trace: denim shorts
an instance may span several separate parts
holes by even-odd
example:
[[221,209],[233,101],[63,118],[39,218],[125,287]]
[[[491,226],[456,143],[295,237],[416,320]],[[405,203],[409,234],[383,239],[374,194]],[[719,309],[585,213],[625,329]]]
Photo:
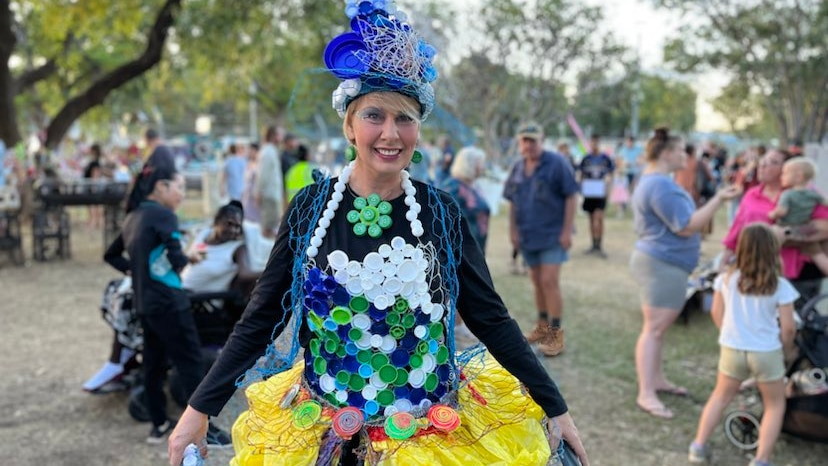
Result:
[[718,370],[723,374],[738,380],[744,380],[752,376],[759,382],[770,382],[780,380],[785,376],[784,358],[782,348],[766,352],[737,350],[729,347],[721,346]]
[[558,265],[568,261],[569,258],[567,250],[566,250],[558,244],[554,247],[542,250],[532,251],[522,250],[521,252],[526,266],[531,268],[542,264],[549,265]]

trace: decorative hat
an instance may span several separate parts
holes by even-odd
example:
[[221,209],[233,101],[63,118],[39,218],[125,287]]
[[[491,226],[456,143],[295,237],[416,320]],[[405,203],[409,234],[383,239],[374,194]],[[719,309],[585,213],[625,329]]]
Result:
[[345,14],[350,20],[351,30],[332,39],[327,46],[324,55],[325,65],[334,75],[343,80],[332,94],[332,102],[340,117],[344,117],[347,106],[359,96],[376,91],[386,91],[397,92],[412,97],[420,103],[423,121],[431,113],[435,100],[434,91],[430,83],[437,79],[437,72],[431,61],[436,53],[436,49],[422,40],[406,21],[406,15],[397,9],[394,0],[346,0]]

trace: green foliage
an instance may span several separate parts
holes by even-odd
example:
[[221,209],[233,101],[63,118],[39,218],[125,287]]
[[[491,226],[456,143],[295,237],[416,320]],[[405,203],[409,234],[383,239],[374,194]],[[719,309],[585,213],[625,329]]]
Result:
[[[775,121],[777,135],[784,141],[788,139],[821,140],[825,135],[828,128],[828,48],[824,33],[828,28],[828,3],[824,0],[699,0],[695,1],[655,0],[654,4],[667,8],[680,9],[694,19],[693,24],[682,29],[680,37],[670,42],[665,50],[665,56],[678,70],[694,70],[712,68],[728,72],[734,86],[747,85],[751,96],[761,96],[766,112]],[[739,110],[738,106],[725,105],[732,110]]]

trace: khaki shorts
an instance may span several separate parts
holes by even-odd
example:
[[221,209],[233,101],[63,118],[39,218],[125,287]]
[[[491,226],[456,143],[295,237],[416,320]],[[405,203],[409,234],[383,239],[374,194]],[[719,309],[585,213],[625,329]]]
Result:
[[770,382],[780,380],[785,376],[784,358],[782,349],[766,352],[736,350],[732,348],[721,346],[718,371],[737,380],[744,380],[752,376],[759,382]]

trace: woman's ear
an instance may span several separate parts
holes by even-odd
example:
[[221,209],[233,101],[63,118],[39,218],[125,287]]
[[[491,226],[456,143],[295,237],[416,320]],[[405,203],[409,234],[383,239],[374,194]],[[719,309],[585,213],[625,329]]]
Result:
[[345,134],[347,139],[350,144],[354,145],[355,143],[355,134],[352,125],[349,123],[345,125]]

